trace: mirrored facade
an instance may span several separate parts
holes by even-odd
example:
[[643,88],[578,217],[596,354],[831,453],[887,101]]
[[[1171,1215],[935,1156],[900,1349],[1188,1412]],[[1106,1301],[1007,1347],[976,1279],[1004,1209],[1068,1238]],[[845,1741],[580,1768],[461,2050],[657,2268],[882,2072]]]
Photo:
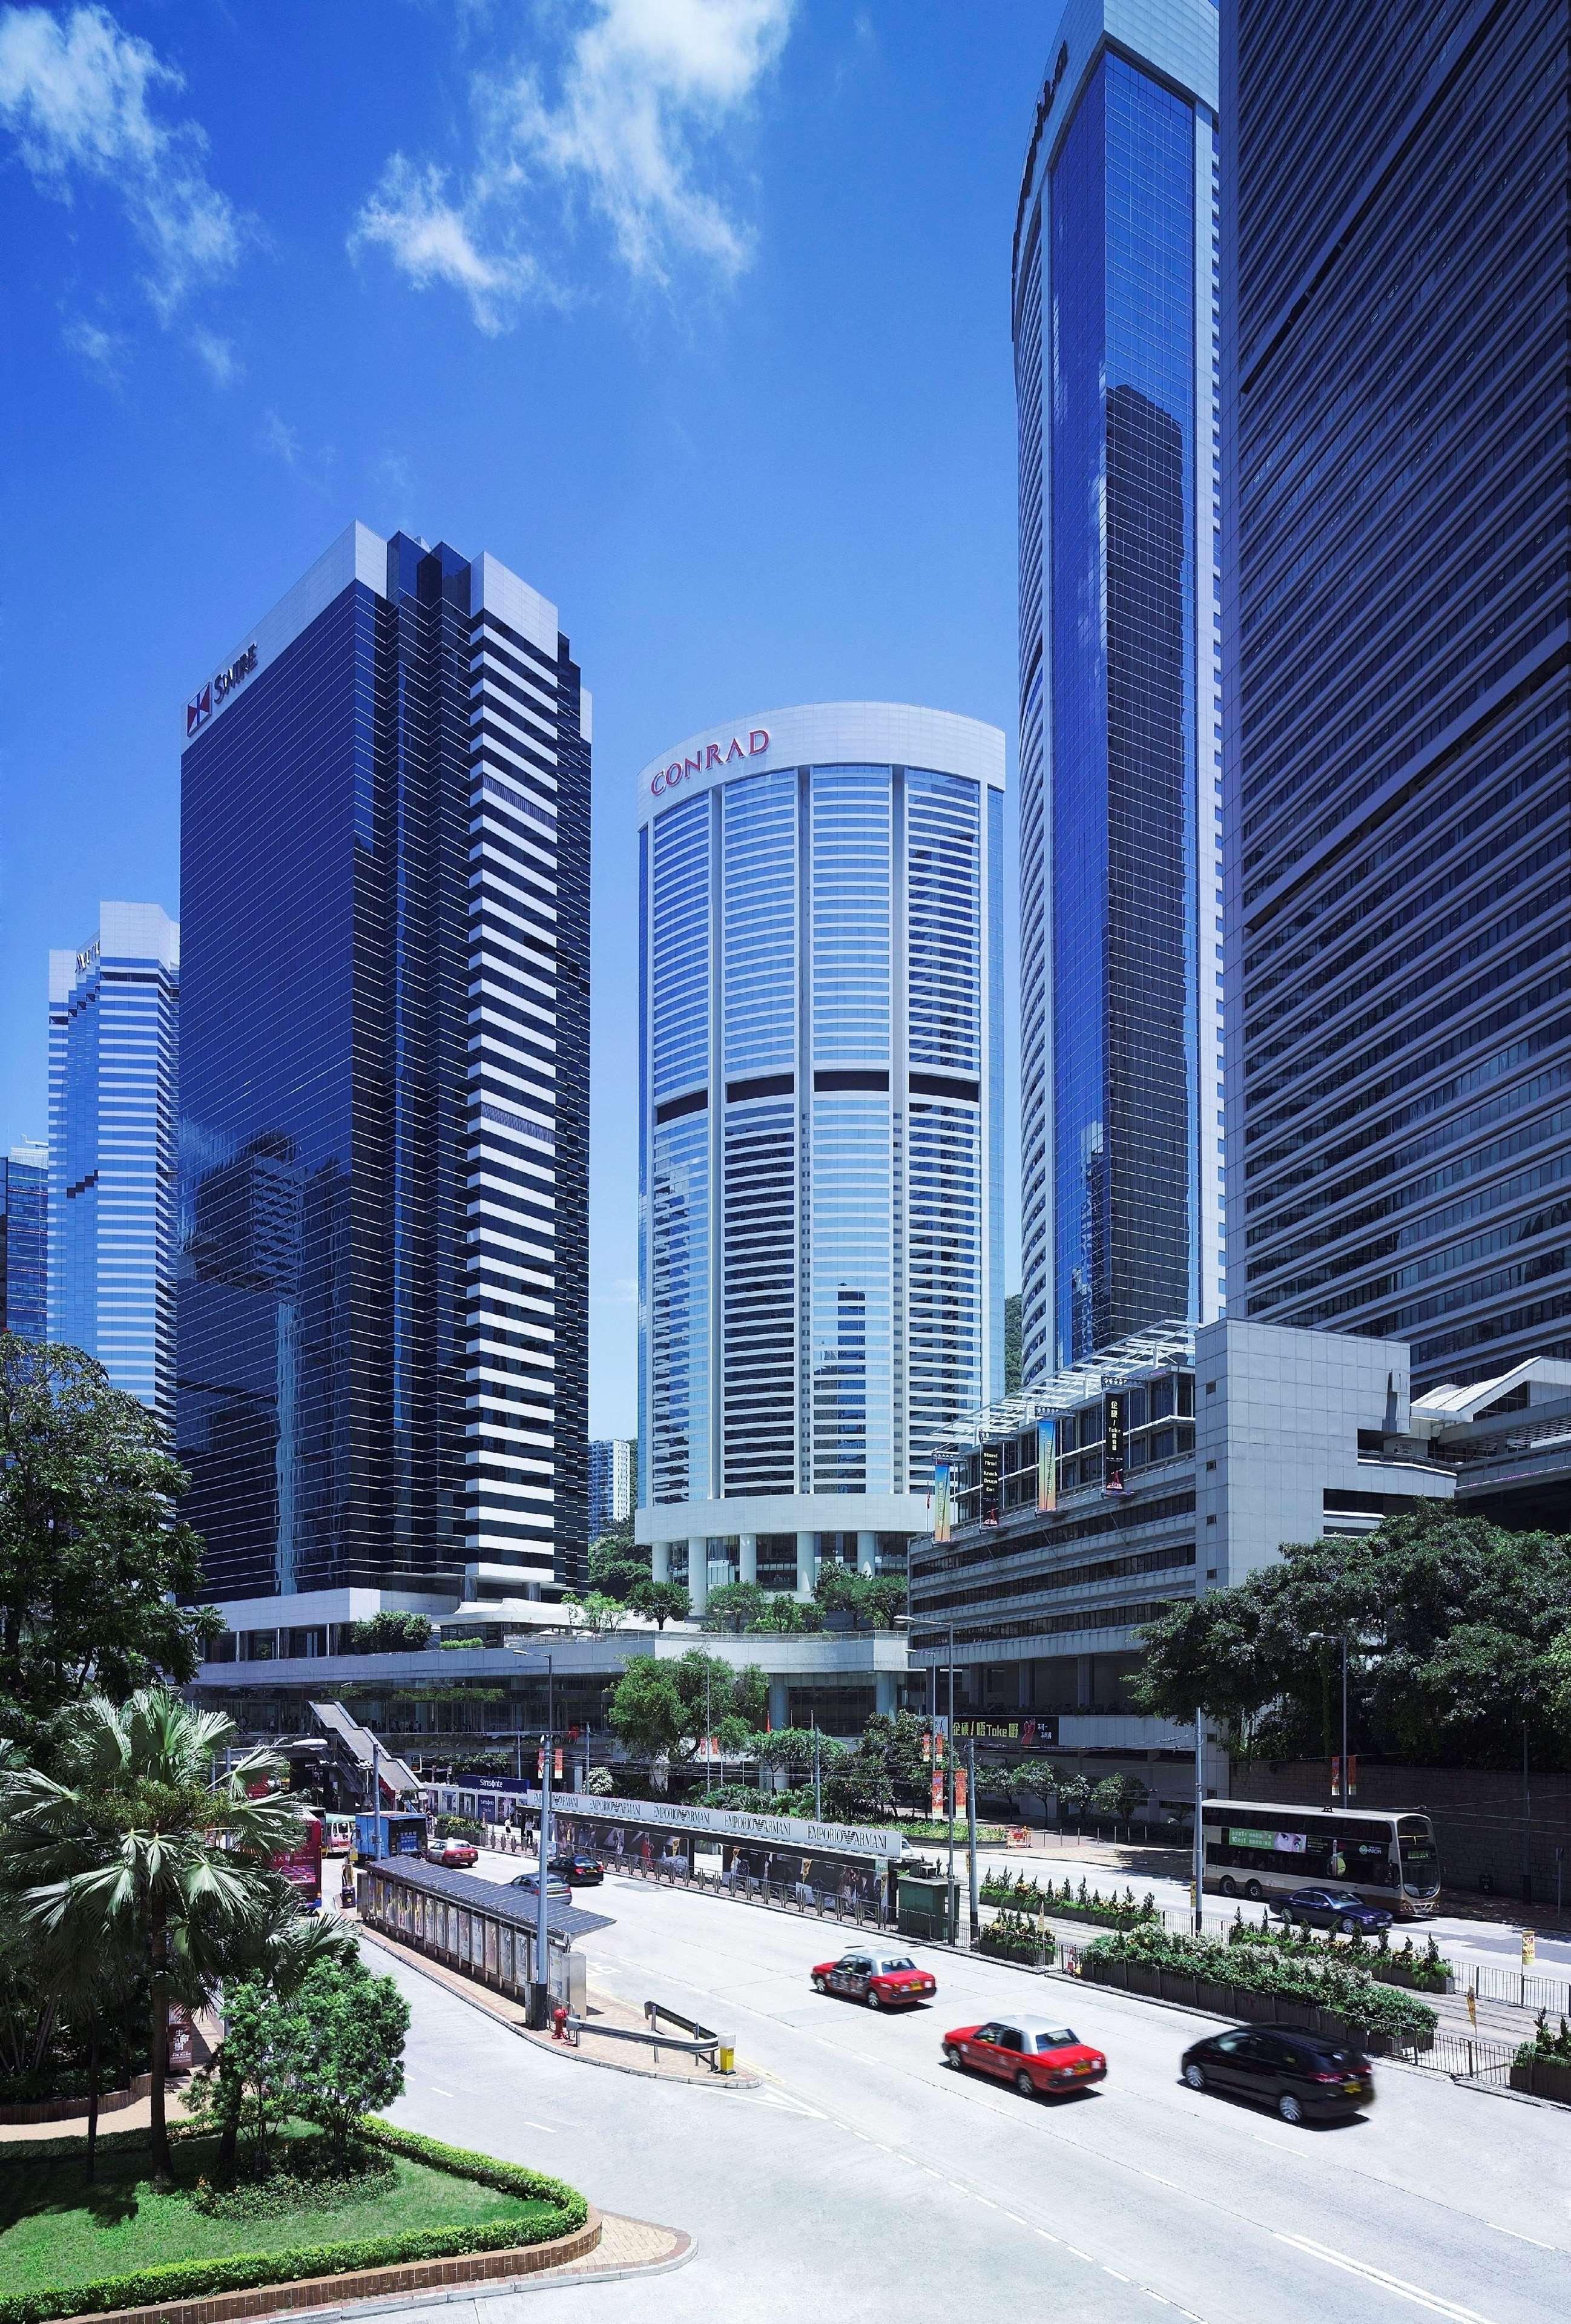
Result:
[[1022,1364],[1029,1381],[1158,1321],[1210,1318],[1223,1301],[1220,925],[1216,816],[1221,740],[1215,658],[1215,286],[1217,15],[1212,0],[1183,0],[1156,14],[1120,0],[1066,8],[1036,115],[1015,229],[1014,327],[1020,428],[1022,1163]]
[[0,1157],[0,1328],[14,1336],[42,1342],[48,1336],[48,1148],[41,1143],[23,1143]]
[[495,560],[352,527],[188,703],[182,777],[182,881],[189,945],[180,1132],[179,1452],[194,1479],[187,1512],[207,1541],[207,1586],[216,1598],[355,1586],[526,1596],[581,1581],[587,1526],[587,1186],[588,702],[553,607]]
[[[1351,12],[1340,31],[1335,106],[1324,105],[1324,49],[1300,10],[1254,0],[1226,11],[1227,71],[1253,126],[1236,176],[1228,382],[1239,484],[1231,508],[1227,653],[1240,717],[1229,752],[1229,911],[1241,936],[1230,963],[1230,1279],[1249,1318],[1409,1342],[1416,1388],[1492,1379],[1529,1355],[1571,1356],[1571,681],[1566,668],[1566,17],[1549,0],[1482,14],[1452,0]],[[1317,221],[1345,203],[1334,250],[1322,251]]]
[[50,1164],[48,1307],[50,1340],[79,1347],[102,1363],[113,1385],[132,1393],[172,1427],[175,1404],[175,1193],[180,977],[180,930],[156,904],[104,902],[95,934],[75,950],[52,950],[50,958]]
[[641,778],[641,1534],[700,1596],[711,1578],[756,1578],[773,1562],[791,1587],[826,1554],[876,1564],[881,1539],[921,1529],[934,1445],[1002,1379],[1002,736],[971,721],[890,705],[827,706],[775,713],[692,740]]

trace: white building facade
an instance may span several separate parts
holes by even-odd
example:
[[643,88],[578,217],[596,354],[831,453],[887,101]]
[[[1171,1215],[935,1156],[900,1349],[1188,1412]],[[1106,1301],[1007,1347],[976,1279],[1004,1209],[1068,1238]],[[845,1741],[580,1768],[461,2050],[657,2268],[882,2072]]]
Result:
[[656,1577],[686,1581],[698,1608],[727,1579],[809,1592],[821,1559],[903,1569],[906,1540],[927,1529],[933,1452],[957,1416],[1003,1385],[1003,734],[978,721],[904,705],[828,704],[762,713],[703,731],[645,766],[638,782],[641,942],[639,1539],[652,1544]]

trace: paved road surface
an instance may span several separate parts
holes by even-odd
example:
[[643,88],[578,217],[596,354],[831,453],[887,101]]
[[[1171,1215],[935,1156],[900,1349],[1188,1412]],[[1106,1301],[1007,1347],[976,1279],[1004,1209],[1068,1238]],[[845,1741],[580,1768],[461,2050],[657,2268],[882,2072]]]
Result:
[[[396,1971],[414,2005],[408,2092],[395,2113],[422,2129],[555,2169],[609,2208],[690,2228],[700,2240],[698,2258],[670,2278],[560,2292],[596,2320],[670,2317],[674,2324],[833,2318],[836,2324],[932,2310],[1150,2322],[1158,2304],[1205,2324],[1409,2324],[1419,2310],[1465,2324],[1564,2324],[1571,2273],[1571,2122],[1557,2112],[1455,2088],[1443,2079],[1387,2069],[1367,2121],[1318,2133],[1187,2090],[1176,2079],[1178,2054],[1204,2022],[1110,1993],[1025,1978],[993,1962],[931,1957],[942,1987],[937,2007],[895,2019],[810,1993],[807,1969],[841,1948],[833,1929],[728,1902],[614,1877],[595,1900],[616,1923],[587,1941],[590,1982],[634,2004],[653,1997],[736,2035],[743,2056],[768,2077],[756,2093],[670,2088],[541,2053],[412,1970]],[[1110,2055],[1104,2089],[1054,2107],[944,2069],[938,2052],[944,2026],[1030,2004],[1062,2015]]]

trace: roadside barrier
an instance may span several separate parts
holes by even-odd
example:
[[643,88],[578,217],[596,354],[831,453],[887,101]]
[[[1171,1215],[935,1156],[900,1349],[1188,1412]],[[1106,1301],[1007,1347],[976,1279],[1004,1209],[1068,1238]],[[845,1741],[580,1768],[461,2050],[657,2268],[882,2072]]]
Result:
[[766,1881],[747,1876],[697,1875],[666,1864],[645,1865],[637,1859],[607,1859],[608,1869],[670,1886],[763,1905],[767,1908],[837,1921],[851,1925],[886,1931],[894,1924],[880,1908],[869,1910],[835,1892],[815,1888],[811,1884]]
[[1463,1989],[1474,1997],[1553,2015],[1563,2015],[1571,2017],[1571,1981],[1487,1966],[1467,1964],[1462,1965]]
[[1511,2070],[1516,2050],[1474,2037],[1438,2030],[1423,2048],[1400,2043],[1394,2054],[1406,2063],[1444,2074],[1455,2082],[1465,2082],[1505,2088],[1510,2086]]

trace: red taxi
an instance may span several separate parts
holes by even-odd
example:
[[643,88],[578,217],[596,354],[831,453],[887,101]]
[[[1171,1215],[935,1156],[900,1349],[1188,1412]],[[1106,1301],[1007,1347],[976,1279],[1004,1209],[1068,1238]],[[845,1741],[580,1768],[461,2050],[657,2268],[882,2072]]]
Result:
[[944,2061],[955,2069],[966,2068],[1012,2082],[1022,2096],[1064,2096],[1105,2079],[1106,2062],[1104,2053],[1080,2042],[1071,2028],[1045,2022],[1000,2019],[949,2031],[943,2042]]
[[930,1999],[937,1990],[933,1976],[921,1969],[908,1957],[853,1950],[835,1961],[818,1964],[811,1972],[811,1984],[818,1993],[833,1993],[857,1999],[874,2009],[916,2005]]
[[468,1868],[476,1863],[478,1851],[473,1843],[458,1838],[448,1838],[432,1844],[427,1850],[428,1861],[449,1868]]

